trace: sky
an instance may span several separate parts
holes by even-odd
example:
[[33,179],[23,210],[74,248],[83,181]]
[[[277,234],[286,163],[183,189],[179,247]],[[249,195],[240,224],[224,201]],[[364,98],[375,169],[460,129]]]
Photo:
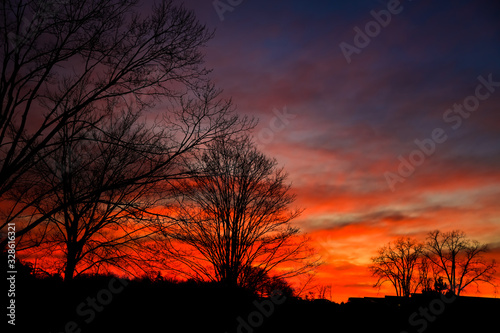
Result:
[[[394,293],[389,287],[373,288],[375,280],[367,268],[377,249],[399,236],[409,236],[423,240],[430,230],[463,230],[469,238],[488,244],[492,250],[488,257],[500,259],[500,19],[500,2],[493,0],[465,1],[427,1],[423,0],[387,1],[340,1],[184,0],[185,6],[194,10],[200,21],[215,31],[215,36],[204,49],[206,66],[213,69],[211,77],[227,98],[232,98],[238,113],[258,117],[260,121],[253,134],[260,149],[286,169],[297,197],[296,206],[306,210],[293,222],[311,237],[311,242],[323,259],[325,264],[317,270],[316,284],[332,286],[332,299],[341,302],[349,297],[380,296]],[[481,285],[479,295],[473,286],[467,295],[494,296],[492,289]]]

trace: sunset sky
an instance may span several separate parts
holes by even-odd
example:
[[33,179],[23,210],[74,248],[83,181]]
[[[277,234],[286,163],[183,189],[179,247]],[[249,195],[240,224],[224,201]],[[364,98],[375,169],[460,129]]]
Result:
[[[500,260],[500,4],[495,0],[465,1],[393,1],[227,1],[186,0],[186,6],[193,9],[202,22],[217,32],[205,50],[207,67],[214,69],[212,77],[225,96],[232,98],[239,113],[258,117],[260,122],[254,133],[255,139],[263,151],[285,167],[298,197],[296,204],[306,210],[295,222],[308,234],[325,263],[318,271],[317,284],[332,284],[333,301],[346,301],[348,297],[373,296],[394,293],[388,286],[378,292],[367,268],[377,249],[402,234],[423,239],[428,231],[462,229],[471,238],[489,244],[493,252],[489,255]],[[375,20],[373,14],[389,8],[392,12],[390,19],[382,14],[378,15],[385,27],[368,22]],[[490,287],[481,286],[481,296],[494,296]],[[368,23],[369,43],[355,31],[364,31]],[[348,45],[352,51],[346,58],[340,45]],[[471,286],[468,295],[477,295],[475,288]],[[213,6],[219,2],[219,13]]]

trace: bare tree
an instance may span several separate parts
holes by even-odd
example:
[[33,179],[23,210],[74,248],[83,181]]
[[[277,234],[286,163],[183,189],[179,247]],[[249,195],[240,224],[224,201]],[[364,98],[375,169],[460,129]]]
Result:
[[426,256],[431,262],[438,274],[444,274],[449,290],[456,295],[460,295],[461,292],[470,285],[482,282],[493,284],[496,263],[493,259],[490,263],[483,256],[488,250],[487,246],[471,240],[467,239],[464,232],[457,230],[443,233],[438,230],[429,233],[427,237],[426,250]]
[[260,295],[264,297],[269,296],[274,292],[278,290],[283,294],[287,296],[294,297],[295,295],[295,291],[293,287],[289,284],[287,280],[282,277],[274,276],[270,276],[263,268],[259,267],[246,267],[241,275],[245,277],[240,286],[253,291]]
[[331,300],[332,296],[332,285],[330,284],[326,285],[321,285],[317,287],[318,293],[317,291],[318,297],[318,299],[326,299]]
[[[23,192],[20,199],[30,201],[39,214],[49,217],[29,234],[29,240],[25,239],[19,242],[19,251],[24,246],[42,258],[46,257],[53,261],[52,269],[59,266],[59,270],[64,270],[65,281],[71,280],[76,272],[80,273],[110,264],[121,265],[121,259],[131,256],[131,249],[133,241],[141,239],[155,232],[154,222],[160,217],[151,210],[157,205],[156,189],[158,182],[153,173],[150,177],[144,177],[144,172],[151,172],[153,151],[157,148],[158,138],[142,126],[136,126],[137,114],[125,113],[117,119],[112,115],[101,123],[101,127],[85,133],[87,139],[69,140],[73,135],[70,128],[65,127],[61,134],[64,144],[62,149],[46,158],[34,168],[39,182],[36,187]],[[43,188],[51,188],[52,192],[39,202],[34,202],[29,198],[36,197]],[[118,186],[119,183],[138,176],[142,178],[140,182],[131,182]],[[47,215],[55,207],[63,207],[60,211]],[[59,256],[47,255],[59,250],[63,254]]]
[[423,245],[416,240],[408,237],[400,237],[392,244],[390,243],[379,250],[377,256],[371,259],[374,264],[369,267],[375,277],[379,277],[374,287],[378,287],[386,282],[390,282],[394,287],[397,296],[404,296],[408,297],[412,293],[416,292],[421,282],[417,275],[417,271],[419,267],[419,261],[422,255]]
[[300,212],[289,208],[296,198],[290,191],[290,186],[285,184],[286,176],[282,169],[276,169],[276,161],[268,158],[257,150],[248,138],[237,140],[218,140],[213,142],[201,156],[198,164],[191,167],[197,176],[191,180],[181,181],[177,186],[179,197],[175,207],[178,223],[176,232],[169,236],[181,244],[177,256],[184,265],[183,271],[188,270],[201,277],[223,282],[232,285],[245,285],[255,278],[256,270],[264,277],[274,268],[275,278],[289,277],[309,271],[317,265],[313,258],[305,240],[299,237],[299,229],[289,224]]
[[436,278],[436,277],[432,269],[432,264],[425,255],[422,255],[419,265],[419,272],[421,284],[421,288],[423,292],[430,292],[434,290],[436,290],[436,288],[433,289],[433,276],[435,282]]
[[[196,103],[196,110],[185,109],[180,113],[182,122],[163,122],[161,127],[151,127],[138,121],[140,115],[129,110],[119,114],[112,112],[101,121],[100,127],[88,130],[76,141],[72,128],[65,127],[59,135],[64,143],[61,150],[46,158],[27,174],[38,181],[37,185],[19,192],[19,201],[24,200],[34,208],[35,214],[45,218],[29,236],[29,241],[19,240],[19,251],[24,246],[40,254],[46,254],[58,250],[63,254],[58,256],[49,256],[53,262],[55,257],[63,259],[58,261],[60,269],[64,269],[65,280],[71,280],[74,274],[111,266],[132,269],[132,273],[146,268],[142,256],[143,244],[168,225],[168,218],[162,210],[161,198],[166,196],[169,190],[168,182],[178,178],[191,177],[190,171],[182,167],[192,155],[191,151],[217,137],[225,135],[224,128],[236,124],[232,121],[214,121],[215,128],[205,126],[201,129],[191,123],[200,121],[202,115],[200,105]],[[175,133],[184,143],[177,143],[172,137]],[[186,132],[175,130],[181,125],[190,130]],[[44,193],[43,200],[32,200],[39,197],[39,192]],[[196,117],[196,121],[189,117],[190,111]],[[51,189],[50,193],[43,192],[45,188]],[[207,104],[204,109],[212,110]],[[234,126],[234,131],[240,127]]]
[[[208,71],[202,67],[202,54],[200,48],[213,36],[196,19],[192,13],[165,0],[151,10],[150,15],[137,15],[138,1],[131,0],[78,1],[74,0],[52,1],[5,1],[0,5],[0,51],[2,55],[2,66],[0,80],[0,199],[9,203],[2,205],[3,217],[0,231],[11,221],[22,221],[23,227],[17,229],[17,236],[21,237],[44,222],[67,209],[69,204],[55,205],[43,213],[32,208],[55,194],[60,184],[54,182],[55,188],[48,186],[29,202],[17,200],[19,193],[37,184],[39,180],[31,170],[47,163],[48,159],[56,160],[68,141],[81,140],[89,130],[99,128],[103,119],[110,113],[132,108],[138,113],[166,101],[170,110],[160,122],[161,144],[155,151],[150,170],[108,185],[110,190],[155,177],[165,168],[170,169],[193,150],[231,130],[239,121],[231,112],[230,103],[218,100],[216,91],[206,80]],[[68,128],[72,128],[71,137],[60,135]],[[89,192],[86,200],[98,194]],[[5,245],[5,238],[0,245]]]

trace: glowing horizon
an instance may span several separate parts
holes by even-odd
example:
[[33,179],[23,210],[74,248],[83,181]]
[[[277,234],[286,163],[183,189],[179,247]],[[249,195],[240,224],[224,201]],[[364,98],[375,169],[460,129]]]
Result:
[[[207,65],[214,68],[213,77],[226,96],[232,98],[240,114],[257,115],[260,121],[253,134],[262,151],[285,167],[297,197],[296,206],[306,210],[293,222],[309,235],[326,263],[318,271],[318,284],[333,285],[332,296],[335,301],[346,301],[348,297],[381,296],[392,291],[389,284],[378,292],[367,266],[376,249],[400,236],[410,236],[423,240],[425,233],[437,229],[444,231],[462,229],[469,238],[489,245],[492,250],[488,257],[500,260],[500,135],[500,65],[499,28],[495,16],[500,8],[493,1],[467,2],[394,1],[386,3],[369,1],[314,3],[295,1],[283,3],[244,2],[223,13],[216,11],[211,2],[194,0],[185,2],[209,27],[216,28],[216,35],[206,49]],[[357,30],[366,31],[367,24],[384,14],[391,11],[391,21],[377,31],[374,27],[368,45],[356,45]],[[395,183],[393,192],[385,173],[398,174],[402,156],[408,162],[411,156],[417,164],[410,175]],[[352,53],[348,62],[341,46],[343,42],[358,48],[359,53]],[[488,286],[480,287],[481,296],[496,296]],[[423,151],[424,161],[420,163],[415,151]],[[466,295],[478,295],[472,286]],[[428,139],[434,140],[435,148],[430,147]]]

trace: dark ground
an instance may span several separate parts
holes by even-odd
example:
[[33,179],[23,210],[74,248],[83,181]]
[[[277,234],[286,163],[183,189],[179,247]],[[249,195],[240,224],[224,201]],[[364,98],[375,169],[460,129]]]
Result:
[[[22,279],[18,276],[16,283],[16,332],[23,332],[81,333],[90,332],[230,332],[247,333],[272,332],[424,332],[486,332],[498,327],[498,317],[500,313],[500,299],[494,299],[459,297],[450,301],[438,294],[420,295],[407,300],[393,297],[378,299],[355,299],[345,304],[338,304],[324,300],[307,301],[276,295],[274,304],[270,299],[260,299],[250,292],[240,289],[228,289],[216,284],[207,284],[140,281],[122,281],[112,277],[94,277],[74,281],[70,286],[57,279]],[[4,322],[9,319],[3,314]]]

